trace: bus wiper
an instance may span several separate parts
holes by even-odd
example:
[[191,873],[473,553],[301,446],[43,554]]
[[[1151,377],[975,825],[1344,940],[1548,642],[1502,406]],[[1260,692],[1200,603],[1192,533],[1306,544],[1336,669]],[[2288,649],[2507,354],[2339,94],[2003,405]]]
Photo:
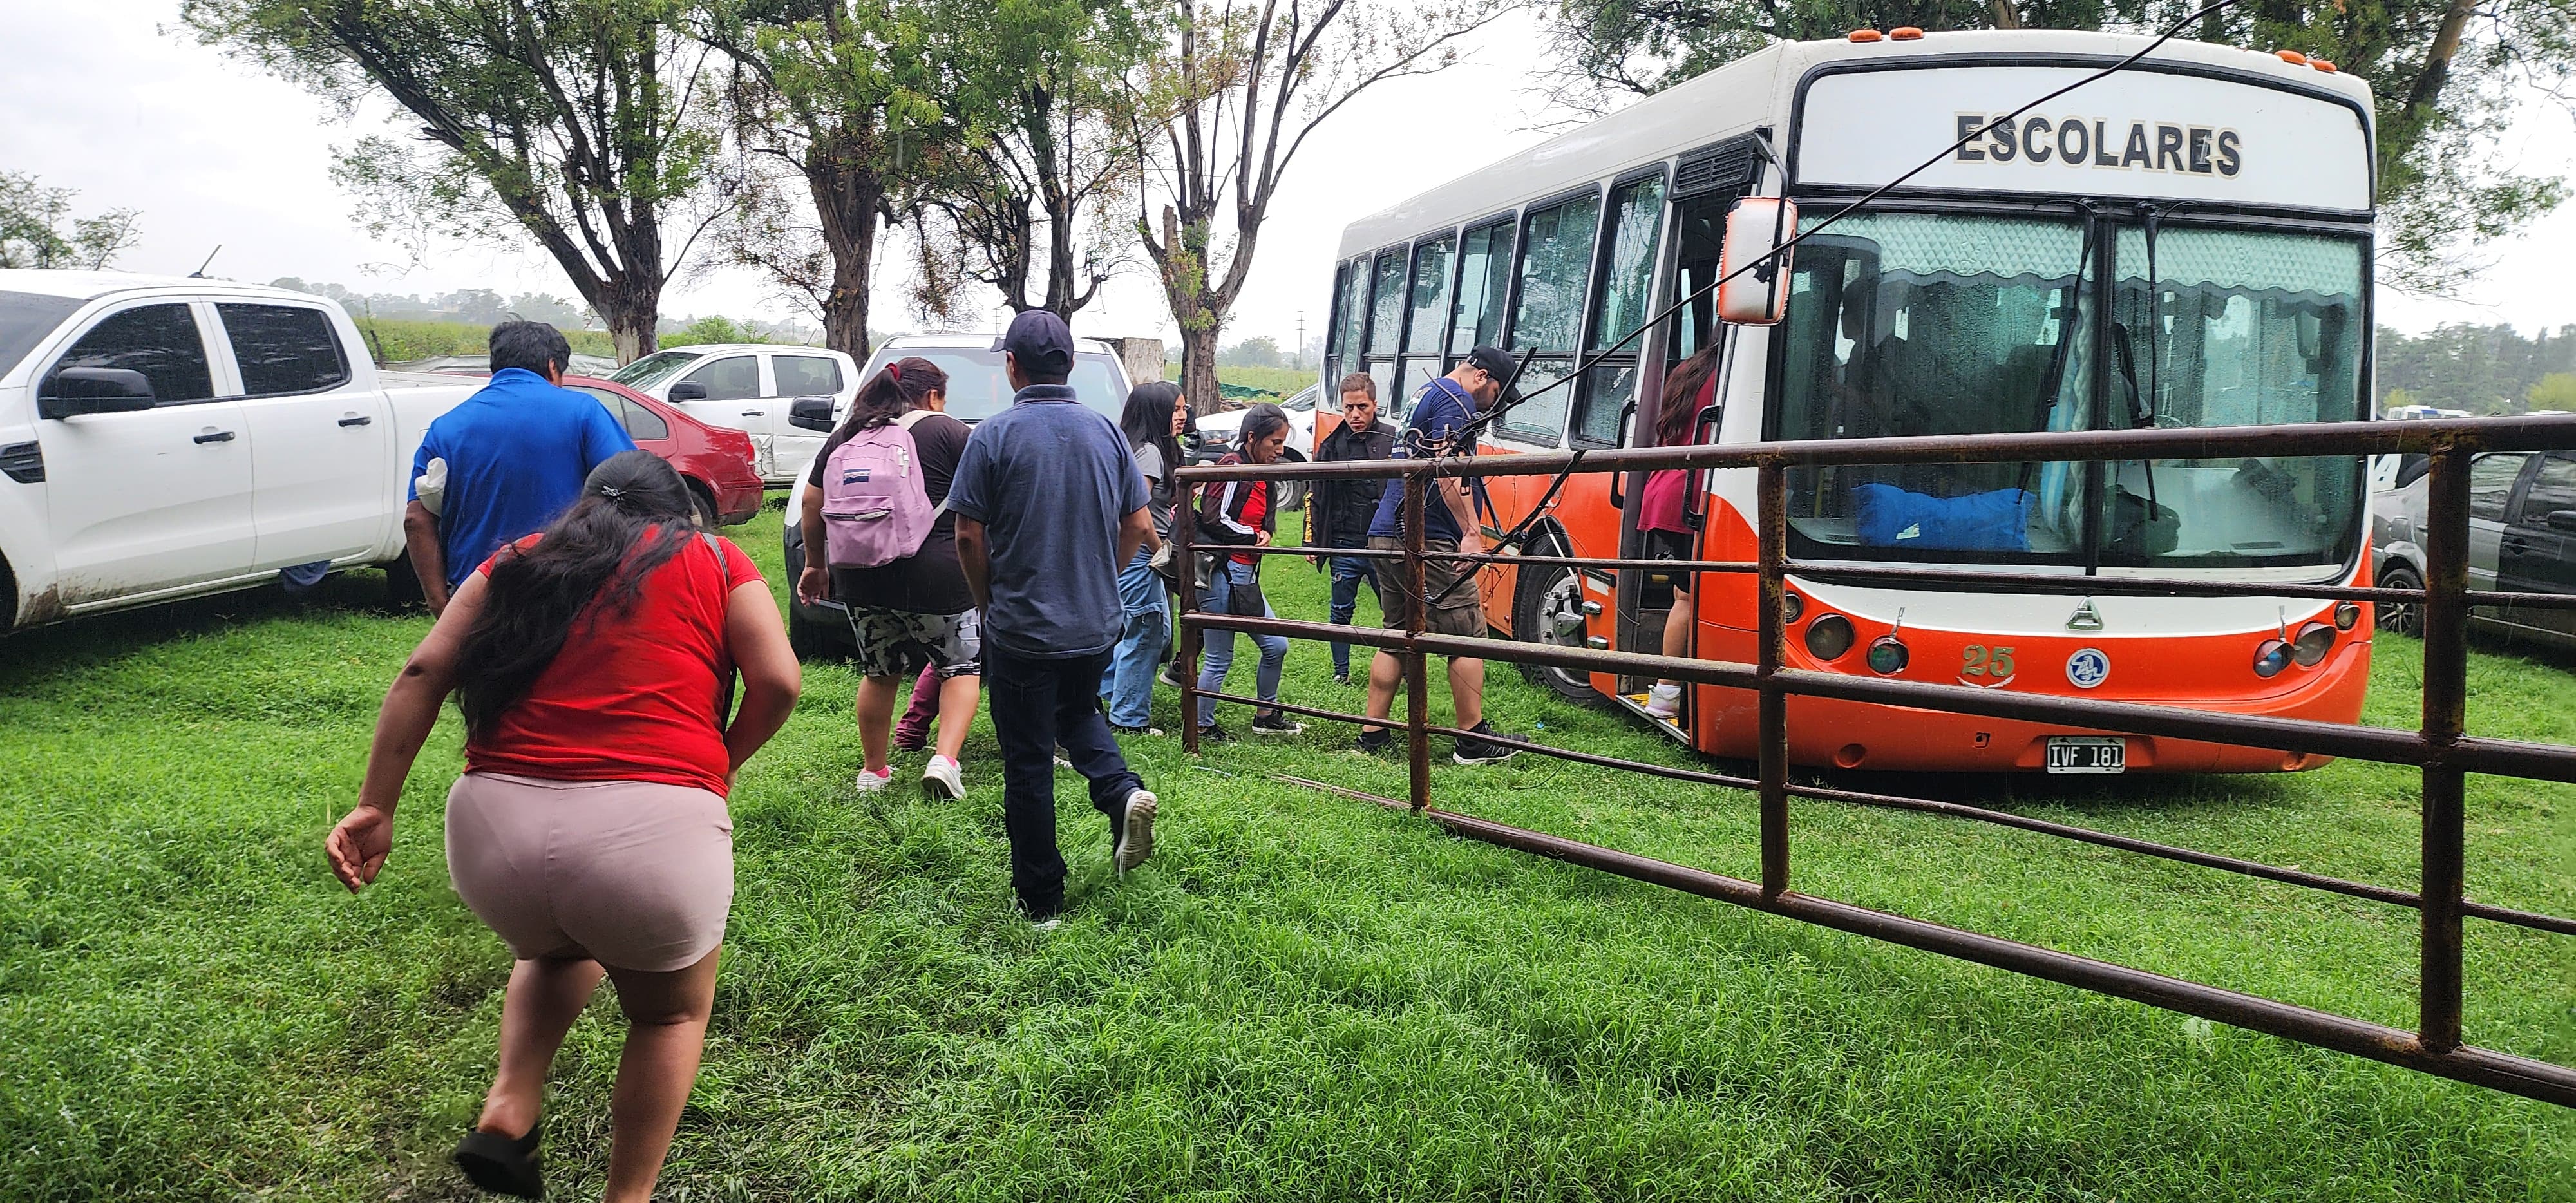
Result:
[[[2110,326],[2113,355],[2126,394],[2133,428],[2153,427],[2156,417],[2152,406],[2142,398],[2137,375],[2131,334],[2126,324],[2114,320]],[[2144,472],[2149,515],[2151,519],[2158,508],[2153,461],[2143,458],[2140,462]]]

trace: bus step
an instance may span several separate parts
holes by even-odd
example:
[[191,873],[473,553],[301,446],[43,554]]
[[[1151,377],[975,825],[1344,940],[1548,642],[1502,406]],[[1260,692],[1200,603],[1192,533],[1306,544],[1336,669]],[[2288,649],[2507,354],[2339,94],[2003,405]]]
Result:
[[1660,719],[1647,710],[1648,693],[1640,693],[1616,695],[1615,699],[1620,705],[1646,720],[1654,730],[1688,747],[1690,737],[1689,732],[1683,727],[1678,719]]

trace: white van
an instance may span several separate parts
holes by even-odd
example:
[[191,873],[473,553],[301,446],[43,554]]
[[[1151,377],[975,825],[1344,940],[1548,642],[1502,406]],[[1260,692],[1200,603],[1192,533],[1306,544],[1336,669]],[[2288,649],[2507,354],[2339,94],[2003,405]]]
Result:
[[766,344],[711,344],[679,347],[644,356],[616,372],[610,379],[675,406],[709,425],[739,429],[753,437],[756,469],[770,486],[785,485],[802,475],[825,439],[792,426],[787,421],[789,403],[800,397],[831,397],[837,409],[851,402],[863,377],[847,354],[815,347]]
[[268,287],[120,273],[0,269],[0,632],[94,612],[259,585],[289,567],[388,564],[408,583],[401,522],[408,466],[429,423],[481,387],[481,381],[379,374],[346,312],[328,299]]

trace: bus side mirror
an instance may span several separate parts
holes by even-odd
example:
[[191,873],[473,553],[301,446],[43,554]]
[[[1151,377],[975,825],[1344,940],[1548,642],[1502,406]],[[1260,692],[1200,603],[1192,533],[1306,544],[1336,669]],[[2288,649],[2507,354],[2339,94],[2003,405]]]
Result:
[[[1797,210],[1794,201],[1772,197],[1747,197],[1737,200],[1729,211],[1720,258],[1717,316],[1723,322],[1753,325],[1776,324],[1786,316],[1791,253],[1779,250],[1797,231]],[[1749,263],[1755,266],[1739,275],[1738,270]]]

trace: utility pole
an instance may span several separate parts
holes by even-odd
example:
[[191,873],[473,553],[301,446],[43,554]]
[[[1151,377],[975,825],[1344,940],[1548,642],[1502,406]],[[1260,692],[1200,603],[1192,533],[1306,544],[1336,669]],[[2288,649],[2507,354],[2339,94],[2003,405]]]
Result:
[[1301,309],[1298,313],[1297,340],[1291,361],[1299,371],[1304,369],[1303,352],[1306,342],[1306,312]]

